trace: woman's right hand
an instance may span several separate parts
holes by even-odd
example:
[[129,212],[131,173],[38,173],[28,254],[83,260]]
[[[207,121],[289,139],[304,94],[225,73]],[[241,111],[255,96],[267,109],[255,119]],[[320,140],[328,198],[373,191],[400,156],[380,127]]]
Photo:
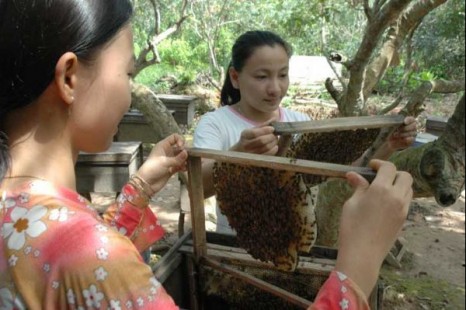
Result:
[[380,268],[387,254],[393,245],[405,221],[413,194],[412,185],[413,179],[409,173],[398,171],[392,163],[379,160],[372,160],[369,165],[373,169],[377,171],[377,176],[371,184],[358,174],[353,172],[347,173],[347,180],[356,189],[351,198],[347,200],[343,207],[340,223],[339,240],[339,248],[336,269],[344,273],[360,286],[368,297],[377,280]]
[[278,137],[274,133],[274,128],[270,126],[270,122],[269,122],[260,126],[248,129],[242,130],[240,140],[229,150],[234,151],[250,153],[266,155],[276,155],[278,148]]

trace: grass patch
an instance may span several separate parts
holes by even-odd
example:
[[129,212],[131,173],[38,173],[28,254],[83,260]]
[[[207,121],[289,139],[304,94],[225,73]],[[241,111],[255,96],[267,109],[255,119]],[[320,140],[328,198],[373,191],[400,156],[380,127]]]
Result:
[[381,272],[381,278],[385,287],[383,305],[384,309],[391,309],[395,310],[402,309],[429,309],[433,310],[454,309],[464,309],[464,303],[465,291],[464,287],[454,285],[442,280],[435,279],[426,275],[419,275],[415,277],[409,277],[392,268],[386,267]]

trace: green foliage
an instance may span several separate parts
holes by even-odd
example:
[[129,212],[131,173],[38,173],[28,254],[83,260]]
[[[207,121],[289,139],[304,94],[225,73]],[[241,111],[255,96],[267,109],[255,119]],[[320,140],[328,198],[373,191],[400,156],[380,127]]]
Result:
[[[169,76],[176,79],[178,83],[188,83],[194,81],[201,74],[209,74],[215,81],[219,78],[218,73],[212,66],[207,42],[213,42],[217,63],[225,69],[230,61],[231,46],[239,34],[252,29],[267,29],[278,33],[292,44],[295,55],[320,55],[329,51],[337,51],[349,57],[353,56],[359,47],[366,22],[362,5],[355,5],[356,1],[340,0],[320,0],[316,1],[300,0],[239,1],[213,0],[206,2],[199,0],[190,0],[190,18],[184,22],[181,31],[172,35],[157,46],[162,62],[144,70],[137,76],[136,80],[148,85],[167,88],[169,84],[165,78]],[[465,0],[449,0],[427,16],[414,36],[414,57],[420,70],[413,74],[408,87],[413,88],[426,80],[437,78],[464,78],[465,56],[465,27]],[[147,0],[133,0],[136,12],[133,24],[136,54],[147,44],[148,34],[153,32],[155,20],[151,3]],[[159,0],[161,15],[161,32],[177,21],[181,0]],[[398,92],[403,75],[403,66],[391,69],[378,87],[379,92]],[[208,17],[205,9],[209,8]],[[208,32],[212,37],[207,37]]]
[[424,20],[421,26],[418,30],[414,38],[414,45],[416,58],[419,62],[419,66],[430,71],[440,78],[452,79],[456,79],[464,78],[465,72],[465,0],[450,0],[429,14]]
[[[398,93],[402,86],[402,83],[405,72],[403,63],[399,66],[390,68],[387,72],[383,80],[379,83],[377,87],[377,91],[382,94],[389,94]],[[435,80],[439,78],[433,71],[427,70],[423,70],[418,72],[414,72],[411,76],[406,86],[406,91],[411,91],[422,85],[423,82],[427,81],[431,81]]]

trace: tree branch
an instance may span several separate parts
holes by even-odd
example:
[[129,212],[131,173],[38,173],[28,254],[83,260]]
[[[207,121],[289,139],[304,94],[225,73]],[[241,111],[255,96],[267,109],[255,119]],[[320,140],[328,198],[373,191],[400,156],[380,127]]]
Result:
[[[432,93],[456,93],[465,90],[465,80],[457,81],[436,80],[438,81],[428,81],[424,83],[411,94],[411,98],[407,104],[399,113],[400,114],[406,116],[411,116],[416,117],[420,115],[420,113],[424,111],[424,100]],[[378,137],[368,151],[364,154],[361,165],[366,166],[380,146],[384,143],[391,133],[389,130],[382,130]]]
[[373,17],[373,13],[371,8],[369,4],[369,0],[364,0],[364,11],[366,16],[369,22],[370,21],[371,21]]
[[325,82],[325,86],[327,90],[331,96],[337,104],[339,109],[341,108],[339,105],[341,101],[342,92],[336,89],[334,85],[333,86],[333,81],[331,78],[327,78]]
[[328,57],[329,60],[333,62],[335,62],[341,64],[348,69],[351,67],[351,63],[346,56],[343,55],[337,52],[331,52]]
[[360,114],[365,103],[362,91],[362,87],[364,82],[365,69],[376,46],[386,27],[393,22],[410,2],[409,0],[391,0],[382,7],[380,11],[376,13],[368,25],[365,32],[361,45],[354,58],[350,70],[350,81],[348,85],[348,90],[343,98],[342,106],[344,107],[342,114],[347,116],[350,115]]
[[346,92],[346,88],[347,86],[341,75],[340,75],[335,66],[333,63],[332,59],[335,59],[335,57],[334,57],[336,53],[332,53],[331,52],[330,57],[326,57],[328,63],[332,70],[342,86],[343,90],[343,92]]
[[366,73],[366,80],[364,81],[363,92],[364,100],[368,99],[374,88],[380,81],[383,77],[391,64],[394,56],[398,51],[408,35],[412,35],[427,14],[434,9],[447,1],[448,0],[420,0],[403,13],[390,28],[385,41],[378,56],[367,66]]
[[[157,63],[160,63],[161,59],[157,49],[157,45],[161,42],[166,39],[171,35],[178,31],[183,23],[190,16],[186,12],[189,0],[183,0],[183,2],[180,11],[180,16],[179,20],[175,22],[172,26],[161,32],[160,27],[161,21],[160,6],[158,1],[154,0],[149,0],[153,8],[155,21],[154,32],[153,37],[147,40],[147,44],[140,52],[136,60],[136,66],[134,77],[144,69],[148,67]],[[152,58],[148,60],[148,55],[152,53]]]

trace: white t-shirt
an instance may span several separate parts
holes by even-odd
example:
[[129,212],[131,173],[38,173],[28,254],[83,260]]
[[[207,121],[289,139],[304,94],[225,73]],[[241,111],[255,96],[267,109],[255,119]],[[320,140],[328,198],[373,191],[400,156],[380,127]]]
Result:
[[[256,127],[260,124],[246,118],[230,106],[224,106],[214,111],[204,114],[198,124],[194,132],[193,143],[193,147],[203,148],[226,151],[230,149],[235,144],[240,140],[241,132],[246,129]],[[308,116],[302,113],[283,108],[279,108],[280,121],[286,122],[299,121],[305,121],[310,120]],[[235,234],[234,230],[229,226],[227,217],[223,215],[217,205],[216,209],[217,221],[216,231],[222,233]]]

